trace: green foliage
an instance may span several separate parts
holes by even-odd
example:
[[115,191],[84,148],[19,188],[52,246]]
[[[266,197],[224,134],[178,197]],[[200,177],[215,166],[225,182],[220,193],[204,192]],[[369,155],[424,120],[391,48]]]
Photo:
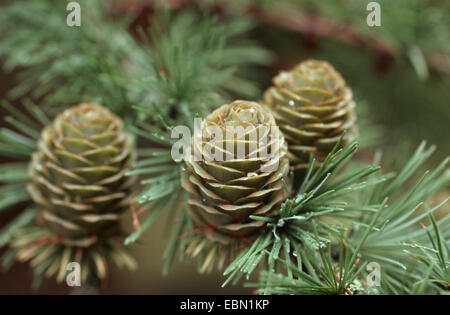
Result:
[[[366,17],[370,13],[366,8],[369,1],[325,0],[321,1],[309,0],[257,0],[233,1],[222,2],[233,9],[234,13],[238,14],[249,5],[253,4],[262,6],[263,8],[279,10],[283,12],[299,12],[307,14],[314,14],[329,18],[334,21],[344,22],[353,26],[359,31],[366,34],[374,34],[381,35],[404,54],[408,54],[408,50],[414,47],[420,47],[425,51],[438,51],[444,53],[450,53],[450,45],[448,41],[450,34],[450,23],[448,16],[450,9],[450,4],[444,0],[435,1],[431,0],[379,0],[381,11],[381,19],[382,27],[369,27],[366,22]],[[198,1],[207,5],[210,0]]]
[[1,10],[0,23],[5,26],[2,30],[2,42],[0,46],[0,55],[6,59],[4,67],[7,71],[22,69],[17,76],[18,83],[10,92],[10,98],[18,98],[30,93],[35,98],[41,98],[46,107],[53,105],[59,105],[55,112],[59,111],[61,105],[66,106],[86,100],[97,100],[119,113],[123,114],[130,111],[130,100],[125,90],[120,82],[125,82],[127,76],[123,65],[129,57],[128,52],[136,43],[126,30],[127,21],[116,21],[109,17],[103,1],[80,1],[81,7],[89,5],[89,10],[82,11],[83,27],[70,27],[66,26],[66,2],[47,0],[30,2],[14,1]]
[[[273,55],[245,36],[255,23],[241,17],[219,23],[215,18],[188,12],[169,14],[157,11],[149,29],[138,29],[135,37],[129,28],[134,16],[113,17],[105,1],[81,0],[82,27],[67,28],[65,1],[46,0],[42,1],[11,1],[0,10],[1,37],[0,54],[6,71],[17,71],[17,83],[8,95],[10,99],[21,99],[24,110],[15,108],[6,101],[3,105],[8,113],[4,120],[11,126],[0,130],[0,154],[14,161],[0,166],[0,213],[29,201],[26,185],[28,181],[27,165],[42,130],[58,112],[70,105],[84,101],[97,101],[124,117],[128,126],[140,139],[139,160],[129,174],[141,176],[142,190],[133,204],[135,230],[125,241],[126,245],[135,242],[158,218],[163,211],[169,211],[169,225],[172,235],[164,256],[167,273],[178,252],[186,246],[182,236],[194,230],[187,208],[186,197],[180,187],[179,174],[183,164],[172,160],[170,149],[175,140],[170,137],[176,125],[192,126],[194,117],[203,117],[212,109],[234,98],[260,99],[261,92],[254,78],[258,76],[257,66],[269,64]],[[432,214],[447,201],[420,213],[426,200],[449,182],[448,158],[430,171],[418,176],[434,149],[421,144],[399,173],[379,174],[381,156],[377,155],[373,166],[350,161],[357,147],[355,143],[339,150],[339,143],[321,166],[315,170],[313,158],[304,183],[282,205],[278,212],[270,217],[251,217],[266,222],[266,230],[248,248],[237,253],[236,257],[225,269],[226,283],[235,283],[262,267],[260,281],[249,285],[266,294],[399,294],[448,293],[450,221],[449,216],[436,221]],[[430,128],[429,120],[447,116],[448,79],[443,77],[439,83],[424,80],[429,72],[424,61],[424,52],[433,51],[448,53],[448,20],[445,13],[425,0],[391,1],[381,1],[384,27],[375,31],[388,38],[411,63],[400,61],[389,77],[361,79],[362,65],[368,70],[373,56],[342,47],[331,41],[323,44],[318,55],[336,65],[358,95],[381,108],[395,107],[396,116],[386,110],[368,111],[389,124],[389,136],[397,142],[406,125],[412,138],[422,138],[425,134],[439,140],[445,133],[439,128]],[[267,6],[277,5],[320,14],[351,23],[363,32],[367,32],[365,2],[331,1],[267,1],[256,1]],[[7,244],[15,233],[34,220],[34,207],[24,205],[24,212],[0,230],[0,246]],[[370,288],[364,280],[368,274],[366,267],[369,262],[379,262],[382,271],[380,288]],[[199,255],[200,270],[218,249]],[[364,129],[360,140],[366,146],[373,129]],[[305,54],[291,45],[288,49],[298,61]],[[6,252],[4,267],[10,265],[16,253]],[[40,100],[38,107],[25,96]],[[440,8],[448,10],[448,4],[439,2]],[[232,4],[244,7],[243,1]]]
[[198,21],[198,17],[189,12],[174,16],[165,16],[155,21],[148,32],[142,29],[138,32],[143,40],[150,34],[147,54],[135,59],[137,66],[135,79],[128,83],[133,91],[145,92],[145,96],[141,102],[136,103],[136,109],[139,115],[136,125],[130,127],[136,134],[147,141],[146,149],[140,149],[141,160],[135,164],[135,169],[128,175],[139,175],[144,179],[140,182],[144,188],[136,201],[141,213],[151,212],[126,240],[126,244],[132,243],[157,219],[159,214],[166,208],[174,210],[170,217],[174,217],[177,210],[176,200],[180,197],[180,185],[179,178],[181,163],[173,161],[171,155],[171,148],[176,139],[171,139],[171,130],[178,125],[189,126],[192,130],[195,117],[206,115],[211,109],[219,106],[234,96],[253,98],[258,97],[260,90],[254,82],[246,78],[254,69],[254,65],[267,63],[271,57],[269,53],[241,35],[252,29],[253,23],[245,19],[238,19],[220,25],[215,19],[206,16]]
[[35,209],[31,208],[27,209],[20,215],[14,220],[0,230],[0,247],[4,246],[9,243],[15,233],[23,227],[27,225],[34,220],[36,212]]
[[[365,292],[365,288],[359,283],[357,277],[366,266],[366,264],[359,265],[355,264],[357,256],[353,255],[351,257],[350,251],[346,251],[341,239],[337,248],[339,255],[339,259],[336,263],[332,253],[334,247],[330,245],[316,249],[305,246],[301,247],[301,255],[296,252],[297,264],[293,268],[291,262],[286,261],[289,274],[286,276],[279,273],[270,272],[263,270],[260,275],[260,282],[252,284],[247,284],[248,287],[255,287],[260,289],[260,293],[265,294],[348,294]],[[317,230],[314,238],[318,239]]]
[[[315,249],[323,248],[330,244],[331,238],[327,237],[328,234],[340,236],[341,232],[339,228],[321,221],[317,222],[317,231],[312,221],[319,217],[328,216],[334,218],[339,218],[344,221],[350,218],[343,214],[351,213],[354,209],[347,209],[348,203],[337,198],[349,194],[354,194],[363,188],[385,179],[380,179],[365,182],[361,180],[379,169],[378,168],[370,166],[357,171],[346,177],[341,178],[329,185],[325,185],[335,173],[336,169],[342,167],[349,159],[356,149],[356,142],[338,151],[339,141],[333,150],[319,168],[313,172],[315,162],[312,158],[305,180],[297,193],[291,199],[287,199],[282,205],[278,214],[271,219],[261,218],[252,215],[252,219],[268,221],[267,227],[271,230],[259,237],[249,249],[243,251],[229,266],[224,273],[228,278],[223,285],[231,281],[235,284],[244,274],[248,277],[263,259],[268,266],[269,270],[274,271],[276,262],[280,254],[283,253],[286,266],[291,266],[291,255],[295,255],[297,260],[297,266],[301,265],[303,261],[308,261],[313,258],[303,256],[308,252],[303,250],[303,246]],[[293,271],[288,270],[291,277]]]
[[[356,258],[360,266],[373,262],[379,263],[381,270],[381,288],[376,288],[380,293],[391,294],[435,293],[443,290],[448,285],[448,265],[449,217],[443,218],[437,223],[431,215],[449,199],[421,214],[417,211],[426,199],[445,185],[449,177],[448,158],[431,172],[426,172],[413,186],[410,181],[420,167],[431,154],[435,148],[425,149],[425,143],[422,143],[398,175],[389,174],[381,176],[374,173],[378,169],[371,167],[364,168],[327,185],[328,175],[321,181],[307,180],[293,201],[287,201],[280,211],[280,217],[273,229],[273,236],[266,234],[263,244],[245,251],[224,273],[235,277],[243,273],[249,274],[253,269],[253,264],[261,260],[260,256],[267,255],[269,270],[262,273],[261,282],[251,285],[259,288],[266,293],[301,294],[309,293],[348,294],[375,293],[363,281],[369,273],[364,269],[356,269]],[[297,261],[297,265],[292,264],[292,255],[286,252],[283,265],[287,268],[288,277],[278,274],[273,267],[283,246],[289,249],[293,243],[299,248],[294,251]],[[290,233],[291,226],[286,227],[285,222],[299,223],[315,215],[297,215],[310,207],[321,214],[320,221],[299,228]],[[432,235],[421,221],[428,215],[430,216],[435,235]],[[330,252],[333,246],[340,248],[335,258],[322,252],[322,248],[326,248]],[[311,178],[323,178],[325,173],[319,169]],[[328,199],[336,206],[323,209],[324,201]],[[350,275],[341,281],[333,280],[350,271]],[[294,237],[307,233],[311,235],[293,241]],[[305,200],[300,210],[297,200]],[[310,275],[320,274],[314,282]],[[305,274],[299,273],[304,267],[309,271]],[[307,231],[314,228],[314,235]],[[342,205],[339,211],[336,205]],[[315,188],[305,194],[311,187]],[[349,252],[352,258],[348,260]]]
[[430,232],[427,227],[423,226],[426,231],[429,241],[432,247],[427,247],[416,244],[412,244],[409,246],[413,249],[406,251],[410,256],[421,264],[423,264],[422,268],[426,267],[426,273],[423,278],[415,283],[413,288],[418,293],[422,294],[427,293],[430,286],[434,289],[440,290],[442,294],[446,293],[443,289],[447,288],[450,283],[450,261],[449,257],[450,253],[448,241],[441,232],[433,216],[429,215],[433,230]]
[[[4,67],[7,72],[19,68],[18,83],[10,92],[10,98],[18,98],[30,92],[34,98],[42,97],[45,106],[77,103],[84,100],[100,102],[119,114],[132,114],[132,105],[147,105],[156,101],[162,110],[169,110],[174,104],[182,110],[196,112],[192,106],[186,109],[187,104],[179,105],[180,102],[198,102],[210,107],[220,105],[222,100],[212,99],[224,89],[246,97],[255,97],[260,90],[253,82],[241,76],[254,64],[263,64],[268,62],[271,56],[263,49],[241,36],[252,27],[252,23],[243,19],[226,24],[219,24],[209,17],[200,18],[189,12],[173,18],[156,18],[164,21],[152,24],[151,30],[141,30],[139,40],[133,37],[128,30],[132,16],[126,16],[120,20],[112,15],[105,1],[80,1],[82,12],[82,27],[70,27],[66,26],[66,2],[47,0],[30,2],[15,1],[6,6],[0,13],[0,22],[7,27],[2,29],[2,42],[0,46],[0,56],[6,59]],[[149,40],[147,33],[153,34]]]
[[[207,113],[210,108],[218,106],[233,94],[256,98],[260,91],[258,86],[246,77],[258,65],[267,63],[272,55],[242,36],[251,29],[253,24],[245,19],[221,23],[208,16],[200,17],[190,12],[172,16],[157,15],[149,30],[138,30],[138,38],[133,37],[128,28],[134,16],[126,16],[121,19],[113,16],[104,1],[80,1],[82,12],[82,27],[70,27],[66,25],[66,2],[51,0],[29,2],[15,1],[3,6],[0,15],[0,24],[7,26],[1,30],[0,56],[5,60],[4,67],[6,71],[18,70],[17,83],[8,95],[12,99],[22,98],[25,114],[5,101],[4,107],[10,113],[4,119],[14,127],[0,130],[0,155],[26,161],[23,163],[3,166],[9,170],[0,176],[0,181],[6,183],[0,189],[0,211],[11,207],[29,199],[25,186],[27,182],[26,166],[40,136],[40,131],[57,113],[71,105],[85,101],[97,101],[122,116],[132,130],[146,142],[149,149],[140,150],[141,159],[132,173],[142,175],[147,188],[138,199],[139,203],[146,202],[146,209],[153,208],[154,204],[150,202],[168,195],[175,195],[179,187],[179,164],[173,162],[170,155],[170,129],[177,124],[191,125],[196,115]],[[157,217],[158,211],[154,211],[141,226],[143,232]],[[40,99],[40,105],[36,107],[25,95]],[[138,231],[127,242],[138,237]],[[8,235],[14,232],[8,227]],[[17,226],[13,221],[11,227]]]
[[[36,142],[44,123],[48,121],[46,114],[37,106],[28,100],[25,103],[26,111],[22,112],[15,108],[7,102],[3,102],[3,106],[9,114],[4,119],[10,126],[0,129],[0,155],[19,160],[15,162],[2,164],[0,167],[0,212],[10,210],[30,201],[30,197],[26,189],[28,181],[28,175],[27,171],[29,158],[36,148]],[[0,247],[7,244],[16,231],[33,220],[35,212],[27,209],[23,214],[15,218],[0,230]],[[31,116],[37,117],[34,119],[28,118]]]
[[267,64],[271,58],[270,54],[242,36],[252,28],[253,24],[249,20],[239,19],[223,24],[218,24],[216,19],[206,16],[199,20],[197,16],[188,12],[178,15],[157,19],[147,32],[140,30],[141,38],[145,40],[150,32],[150,51],[146,58],[150,57],[150,64],[147,59],[138,64],[138,68],[143,71],[136,81],[132,81],[131,86],[138,90],[146,91],[148,95],[146,102],[152,104],[148,110],[151,117],[154,112],[160,112],[166,121],[170,121],[169,116],[181,119],[184,124],[192,125],[194,116],[208,113],[210,109],[218,106],[232,99],[231,95],[248,98],[258,97],[260,90],[254,82],[245,77],[255,64]]
[[[368,124],[362,121],[361,116],[370,123],[381,125],[377,129],[383,133],[382,141],[375,143],[378,147],[382,146],[388,160],[392,157],[400,166],[406,160],[408,152],[417,146],[420,141],[425,139],[437,145],[439,150],[430,162],[436,162],[449,154],[447,138],[442,136],[448,133],[448,121],[450,117],[450,107],[446,104],[450,96],[449,59],[450,2],[443,0],[420,0],[378,1],[381,6],[381,27],[369,27],[366,22],[366,18],[369,13],[366,9],[368,1],[326,0],[319,1],[311,0],[241,0],[237,1],[215,1],[228,8],[228,12],[237,16],[243,14],[249,5],[256,4],[267,9],[266,14],[286,14],[286,20],[281,22],[274,17],[267,23],[261,23],[258,34],[259,38],[276,54],[278,62],[286,68],[304,59],[311,58],[330,61],[342,75],[354,92],[361,136],[360,147],[368,146],[367,138],[373,143],[373,128],[367,128]],[[307,22],[297,17],[310,14],[321,18],[309,27]],[[283,26],[288,31],[282,31],[270,23]],[[385,44],[389,51],[379,48],[378,42]],[[206,7],[212,3],[208,0],[200,0]],[[338,28],[330,28],[328,23],[337,23]],[[372,40],[365,41],[366,36],[376,39],[376,43]],[[362,114],[363,105],[368,108]],[[422,63],[425,55],[426,63]],[[266,86],[271,83],[267,79]],[[403,139],[400,144],[398,138]],[[393,58],[389,57],[392,52]]]
[[[383,135],[382,142],[377,145],[382,145],[387,159],[391,158],[396,160],[395,167],[399,168],[406,161],[409,151],[414,149],[422,139],[426,139],[435,144],[440,149],[431,160],[435,163],[450,153],[446,144],[448,140],[441,135],[446,134],[447,127],[446,122],[450,116],[450,108],[446,105],[446,101],[450,96],[450,80],[448,76],[434,77],[426,81],[420,80],[405,60],[398,60],[384,73],[380,74],[372,72],[376,55],[368,53],[362,53],[356,49],[339,45],[330,41],[324,41],[321,46],[321,50],[316,57],[331,61],[346,79],[347,83],[353,88],[357,100],[363,99],[368,103],[363,117],[377,124]],[[372,132],[361,128],[361,134],[365,137],[370,136]],[[364,72],[364,80],[361,79],[361,72]],[[403,139],[400,143],[396,139]],[[347,62],[352,59],[352,63]]]

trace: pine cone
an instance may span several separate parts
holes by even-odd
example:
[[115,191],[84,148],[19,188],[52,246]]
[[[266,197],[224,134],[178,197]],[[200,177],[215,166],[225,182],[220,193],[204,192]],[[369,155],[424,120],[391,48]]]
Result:
[[[34,228],[41,242],[33,243],[37,240],[27,231],[21,233],[13,243],[13,247],[25,247],[18,254],[18,259],[25,260],[38,257],[43,252],[49,252],[54,244],[63,252],[72,247],[72,256],[80,248],[85,248],[87,253],[91,253],[99,275],[104,275],[100,267],[104,259],[98,259],[103,256],[95,252],[93,246],[101,252],[103,247],[114,248],[118,247],[107,242],[120,234],[119,224],[120,216],[129,206],[131,190],[135,178],[125,176],[136,157],[133,136],[123,130],[123,121],[107,109],[97,104],[80,104],[69,109],[58,115],[52,124],[43,129],[38,146],[38,151],[33,154],[29,167],[30,182],[27,188],[33,201],[38,205],[37,223],[44,228]],[[39,251],[36,246],[33,254],[29,252],[30,245],[42,246]],[[56,253],[56,257],[62,258]]]
[[312,152],[319,163],[324,160],[339,140],[344,131],[348,131],[343,138],[342,146],[353,140],[354,127],[356,116],[354,110],[355,106],[351,89],[346,84],[341,75],[327,62],[312,60],[307,60],[297,65],[289,72],[283,71],[273,79],[274,85],[267,90],[264,95],[264,102],[273,112],[274,116],[288,143],[288,156],[292,167],[299,173],[303,173],[308,168],[309,156]]
[[[209,241],[223,245],[230,245],[235,241],[244,238],[249,239],[264,227],[264,222],[250,219],[250,215],[269,216],[274,213],[287,194],[282,181],[288,175],[289,163],[286,155],[287,149],[281,132],[270,134],[278,129],[272,115],[257,103],[244,101],[236,101],[230,104],[221,106],[208,116],[201,124],[203,139],[193,138],[192,149],[197,148],[200,153],[211,144],[211,140],[215,139],[212,152],[223,152],[223,161],[204,156],[199,162],[192,159],[186,159],[187,168],[182,172],[182,186],[191,194],[188,202],[193,220],[197,231],[203,231]],[[231,137],[225,136],[226,130],[230,131],[239,126],[247,129],[244,136],[235,135]],[[218,127],[223,135],[221,140],[213,135],[210,140],[204,136],[210,134],[209,127]],[[265,159],[260,150],[265,147],[263,143],[267,143],[270,149],[271,159]],[[239,155],[239,146],[245,149],[245,154]],[[229,151],[234,147],[234,154]],[[266,139],[263,134],[268,134]]]

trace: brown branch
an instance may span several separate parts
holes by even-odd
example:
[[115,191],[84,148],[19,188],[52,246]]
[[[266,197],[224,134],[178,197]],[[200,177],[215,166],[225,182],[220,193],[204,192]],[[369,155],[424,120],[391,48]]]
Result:
[[347,44],[359,47],[365,47],[377,51],[389,53],[395,50],[393,46],[382,39],[372,36],[365,36],[357,32],[351,25],[335,22],[327,18],[319,16],[294,12],[288,13],[280,11],[265,9],[261,7],[253,7],[248,11],[252,16],[264,23],[302,34],[312,34],[318,37],[330,37]]
[[[322,38],[332,38],[346,44],[360,48],[365,48],[374,51],[379,55],[394,58],[405,53],[401,52],[401,48],[379,36],[364,34],[351,25],[335,21],[325,17],[294,12],[285,12],[259,7],[254,7],[249,10],[250,14],[261,22],[305,35],[313,35]],[[445,72],[450,73],[450,59],[447,55],[440,53],[426,53],[425,58],[429,67],[438,72]]]
[[[380,36],[365,34],[356,29],[354,26],[327,18],[319,15],[312,15],[299,12],[283,11],[272,8],[266,8],[260,5],[250,5],[242,11],[263,23],[307,36],[311,36],[321,38],[331,38],[348,45],[373,51],[382,59],[393,59],[399,56],[404,56],[405,52],[396,44],[388,41]],[[450,73],[450,58],[446,54],[428,52],[424,54],[428,65],[432,69],[437,72]],[[124,11],[133,11],[153,8],[156,6],[161,5],[160,1],[146,2],[138,0],[129,0],[118,5]],[[179,10],[188,8],[201,10],[201,7],[198,0],[165,0],[163,6],[173,10]],[[217,2],[214,6],[207,8],[215,13],[228,16],[234,15],[226,1]]]

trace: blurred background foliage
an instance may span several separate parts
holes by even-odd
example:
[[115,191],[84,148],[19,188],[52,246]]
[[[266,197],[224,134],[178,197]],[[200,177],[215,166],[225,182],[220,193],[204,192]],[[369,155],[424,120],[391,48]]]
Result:
[[[13,105],[20,106],[19,97],[27,96],[43,106],[65,102],[73,103],[97,93],[107,98],[101,100],[117,106],[124,102],[135,105],[149,103],[148,95],[136,95],[128,86],[136,87],[146,85],[158,95],[157,101],[168,105],[177,101],[163,96],[175,94],[173,88],[184,95],[204,95],[201,100],[208,100],[208,107],[217,107],[222,102],[236,98],[259,99],[262,90],[269,86],[274,75],[307,58],[323,59],[332,63],[353,89],[357,103],[362,148],[356,158],[371,161],[374,149],[382,149],[384,158],[383,164],[388,169],[397,169],[403,165],[423,138],[438,148],[426,166],[432,165],[450,154],[450,2],[446,0],[378,0],[381,7],[381,27],[369,27],[366,22],[368,1],[350,0],[171,0],[164,1],[123,0],[119,1],[104,1],[104,10],[97,21],[82,20],[99,32],[77,34],[78,41],[67,41],[65,37],[70,29],[62,25],[59,33],[54,32],[59,24],[51,26],[38,12],[28,12],[26,4],[19,14],[26,20],[29,13],[42,21],[38,31],[47,36],[41,41],[36,40],[34,49],[47,49],[47,60],[38,60],[27,54],[32,43],[21,37],[2,37],[0,41],[0,54],[3,58],[0,91],[0,99],[11,101]],[[146,232],[133,249],[141,268],[136,273],[114,272],[107,293],[204,293],[209,294],[248,293],[252,292],[240,286],[221,289],[219,285],[223,279],[219,272],[204,276],[197,275],[194,264],[176,264],[167,278],[161,276],[163,262],[161,257],[166,244],[159,241],[165,230],[165,224],[157,224]],[[142,31],[167,15],[168,9],[174,17],[189,11],[191,20],[178,20],[178,26],[167,33],[162,29],[150,28],[160,36],[180,41],[182,49],[176,54],[188,53],[203,56],[204,64],[187,64],[190,59],[164,53],[164,45],[171,44],[162,40],[157,64],[148,61],[132,39],[142,40]],[[219,25],[228,25],[231,19],[236,27],[224,36],[229,40],[227,44],[217,43],[221,57],[202,55],[203,43],[195,43],[199,29],[186,24],[206,24],[212,14]],[[7,274],[0,274],[0,293],[28,291],[30,279],[26,274],[26,266],[18,265]],[[184,66],[201,75],[184,77],[185,81],[175,86],[168,84],[164,86],[153,85],[147,72],[176,71]],[[1,29],[11,31],[23,25],[2,10]],[[119,62],[140,67],[139,77],[130,76],[114,66]],[[56,77],[46,77],[36,91],[34,86],[50,66],[60,69]],[[214,93],[207,88],[197,90],[220,70],[221,75],[210,85],[215,87]],[[47,282],[41,292],[61,292],[66,289]],[[55,84],[66,86],[46,98],[47,88]],[[67,12],[62,4],[59,15],[53,22],[64,23]],[[0,227],[10,218],[8,212],[1,212]],[[80,73],[80,80],[71,81],[72,70]],[[115,89],[117,83],[110,80],[122,76],[119,86],[125,89]],[[20,53],[11,57],[12,46]],[[185,64],[173,66],[173,59]],[[245,38],[233,36],[245,32]],[[243,50],[233,50],[234,43]],[[91,77],[93,81],[85,82],[86,77]],[[61,58],[61,54],[68,54],[66,58]],[[26,81],[28,85],[17,85]]]

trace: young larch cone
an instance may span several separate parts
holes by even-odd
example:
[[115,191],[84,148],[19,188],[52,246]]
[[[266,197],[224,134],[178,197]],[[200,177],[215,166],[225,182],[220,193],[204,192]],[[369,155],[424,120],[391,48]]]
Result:
[[291,165],[297,174],[303,174],[308,167],[310,154],[314,154],[319,166],[339,140],[342,134],[346,132],[343,138],[342,146],[354,139],[356,115],[354,110],[355,106],[352,92],[340,74],[328,62],[313,60],[307,60],[298,64],[291,71],[283,71],[273,79],[273,85],[264,94],[264,104],[270,108],[288,143],[288,155]]
[[[27,187],[31,197],[37,206],[37,227],[32,227],[20,232],[12,242],[12,246],[18,249],[18,260],[30,260],[33,266],[50,276],[63,268],[63,262],[82,260],[84,255],[86,274],[94,269],[100,279],[106,274],[106,252],[112,253],[120,264],[135,265],[118,243],[110,242],[121,234],[119,226],[121,214],[129,208],[130,198],[135,178],[126,176],[136,158],[136,152],[133,136],[124,130],[122,119],[112,113],[101,105],[84,103],[68,109],[57,116],[53,122],[42,131],[37,150],[32,156],[29,166],[30,183]],[[62,273],[58,272],[60,281]]]
[[[232,103],[221,106],[204,119],[201,125],[201,134],[193,139],[191,149],[192,156],[186,160],[186,168],[182,173],[182,185],[189,193],[188,205],[197,232],[211,244],[220,244],[221,251],[218,256],[224,253],[224,247],[235,245],[244,239],[249,240],[265,227],[265,221],[253,220],[250,216],[272,216],[288,194],[282,181],[286,179],[289,169],[286,144],[282,135],[278,130],[272,114],[257,103],[245,101],[236,101]],[[199,251],[197,246],[203,242],[193,243],[187,250],[194,253]],[[205,247],[214,251],[214,245]],[[222,265],[226,257],[221,257]],[[196,152],[200,158],[195,159]],[[204,264],[203,269],[209,268]]]

